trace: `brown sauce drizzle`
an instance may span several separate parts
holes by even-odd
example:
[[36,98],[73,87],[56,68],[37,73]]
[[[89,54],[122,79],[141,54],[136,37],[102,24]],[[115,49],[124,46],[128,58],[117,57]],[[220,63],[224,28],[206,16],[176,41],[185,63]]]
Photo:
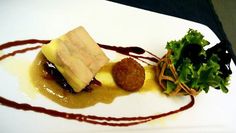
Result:
[[[191,96],[191,102],[184,106],[183,106],[176,110],[165,113],[160,114],[156,115],[145,116],[133,117],[105,117],[90,115],[77,114],[62,112],[56,111],[58,110],[47,109],[42,107],[32,106],[28,104],[24,104],[17,103],[13,101],[0,97],[0,103],[3,105],[17,109],[23,110],[26,111],[35,111],[35,112],[47,114],[55,117],[59,117],[67,119],[75,120],[83,122],[88,122],[88,123],[104,125],[111,126],[129,126],[147,122],[152,120],[167,116],[173,114],[186,110],[190,108],[194,105],[194,98],[195,97]],[[124,121],[119,123],[118,124],[119,121]]]
[[[157,62],[161,59],[150,52],[143,49],[144,48],[136,47],[137,46],[133,47],[124,47],[112,46],[101,44],[98,43],[99,46],[104,49],[111,50],[124,55],[130,56],[134,58],[138,59],[143,62],[147,64],[150,64],[145,61],[140,59],[146,59],[153,62]],[[149,53],[151,55],[155,57],[150,57],[140,56],[141,53],[142,54],[146,53],[145,52]],[[139,55],[134,55],[130,53],[134,53]]]
[[0,50],[1,50],[12,47],[24,45],[29,44],[33,44],[37,43],[46,44],[50,42],[50,40],[43,40],[33,39],[29,39],[27,40],[19,40],[5,43],[1,45],[0,46]]
[[[42,107],[32,106],[28,104],[23,103],[19,103],[12,101],[0,96],[0,104],[4,105],[5,106],[17,109],[27,111],[33,111],[35,112],[47,114],[55,117],[59,117],[72,120],[76,120],[81,122],[85,122],[93,124],[97,124],[109,126],[129,126],[147,122],[156,119],[170,115],[187,110],[193,106],[195,101],[193,96],[189,96],[191,97],[191,101],[187,104],[183,106],[178,109],[164,113],[147,116],[129,117],[106,117],[91,115],[76,114],[57,111],[58,110],[47,109]],[[105,49],[112,50],[125,55],[131,56],[138,59],[140,58],[145,59],[156,62],[160,59],[149,52],[139,47],[118,47],[100,44],[99,45],[99,46]],[[6,49],[12,47],[22,45],[40,43],[45,44],[51,41],[49,40],[44,40],[30,39],[28,40],[22,40],[18,41],[10,42],[0,45],[0,50]],[[0,56],[0,61],[8,57],[13,56],[18,53],[22,53],[40,48],[42,46],[33,46],[35,47],[31,47],[13,51],[13,52]],[[154,56],[155,57],[148,57],[133,55],[129,53],[142,54],[144,53],[147,52],[150,54]]]

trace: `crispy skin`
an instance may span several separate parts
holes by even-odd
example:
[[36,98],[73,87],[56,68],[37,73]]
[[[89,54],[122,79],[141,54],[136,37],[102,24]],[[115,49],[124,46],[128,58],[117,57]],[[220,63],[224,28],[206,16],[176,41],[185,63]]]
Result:
[[123,59],[119,62],[115,64],[112,70],[112,74],[115,81],[118,86],[125,90],[130,91],[136,91],[140,89],[143,86],[145,78],[145,71],[144,69],[138,62],[131,58],[127,58]]

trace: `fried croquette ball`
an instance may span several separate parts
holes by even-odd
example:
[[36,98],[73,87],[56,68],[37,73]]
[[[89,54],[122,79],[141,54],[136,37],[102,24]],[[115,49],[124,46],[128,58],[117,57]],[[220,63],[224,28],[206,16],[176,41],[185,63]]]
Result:
[[135,60],[131,58],[124,58],[119,62],[114,65],[112,71],[112,73],[114,80],[118,86],[125,90],[130,91],[136,91],[140,89],[143,86],[145,78],[145,71],[143,67]]

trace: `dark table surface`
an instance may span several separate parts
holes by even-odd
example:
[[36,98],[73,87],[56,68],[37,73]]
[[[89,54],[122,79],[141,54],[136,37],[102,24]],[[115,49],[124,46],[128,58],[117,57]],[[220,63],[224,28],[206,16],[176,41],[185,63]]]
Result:
[[209,0],[109,0],[111,1],[143,9],[168,15],[169,15],[185,19],[197,22],[208,26],[217,36],[220,40],[225,42],[225,44],[235,63],[236,63],[236,57],[233,51],[232,46],[225,33],[221,23],[215,11],[211,1]]

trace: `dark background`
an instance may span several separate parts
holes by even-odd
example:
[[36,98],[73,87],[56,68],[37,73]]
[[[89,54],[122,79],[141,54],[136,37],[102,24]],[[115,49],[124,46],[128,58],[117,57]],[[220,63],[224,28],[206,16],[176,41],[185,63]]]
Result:
[[213,30],[220,40],[226,42],[225,44],[231,54],[233,58],[235,63],[236,63],[235,50],[236,52],[236,32],[235,28],[233,28],[236,21],[236,15],[233,14],[236,13],[236,0],[109,0],[111,1],[123,4],[148,10],[177,17],[182,18],[200,23],[201,23],[208,26],[209,28]]
[[236,52],[236,32],[235,28],[236,22],[236,0],[212,0],[212,3],[214,7],[215,11],[219,18],[219,19],[221,22],[224,30],[233,47],[234,51],[235,54]]

